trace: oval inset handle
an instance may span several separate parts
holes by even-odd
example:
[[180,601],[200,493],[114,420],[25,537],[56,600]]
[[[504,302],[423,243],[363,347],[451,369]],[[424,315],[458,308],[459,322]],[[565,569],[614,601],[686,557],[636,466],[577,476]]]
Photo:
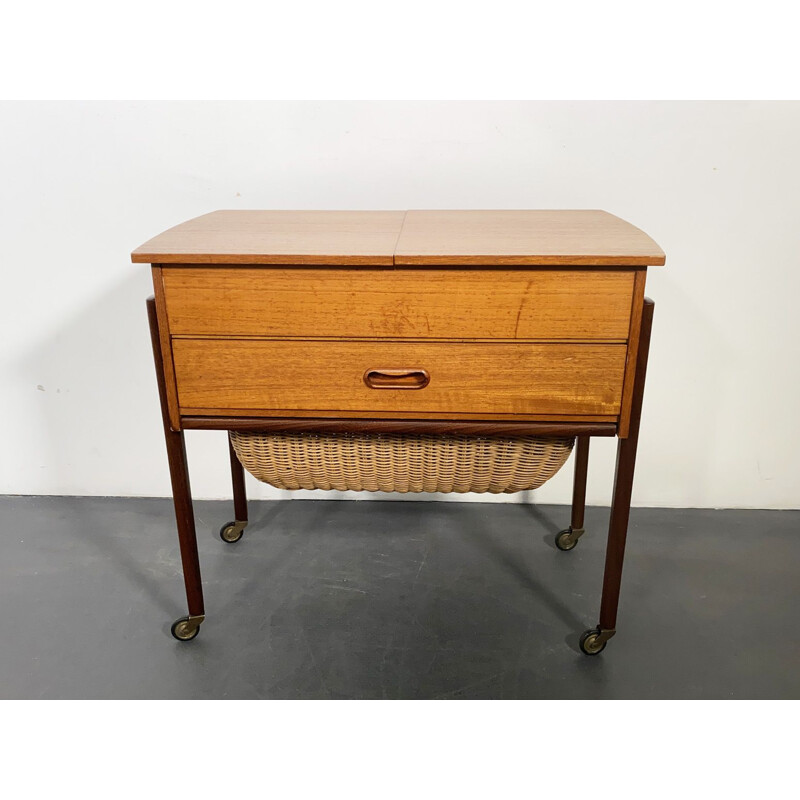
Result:
[[366,385],[373,389],[423,389],[430,383],[430,374],[425,369],[370,369],[365,372],[363,378]]

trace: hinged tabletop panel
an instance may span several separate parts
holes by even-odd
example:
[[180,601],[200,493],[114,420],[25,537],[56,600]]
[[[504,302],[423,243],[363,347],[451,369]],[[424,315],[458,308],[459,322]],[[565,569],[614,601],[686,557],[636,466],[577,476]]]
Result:
[[405,215],[405,211],[287,211],[221,210],[201,216],[178,225],[160,234],[132,252],[133,263],[331,265],[392,265],[394,250]]
[[664,264],[665,255],[656,243],[640,229],[607,212],[594,210],[384,211],[265,211],[233,210],[213,212],[173,227],[137,248],[132,254],[133,262],[164,264],[225,264],[379,266],[611,266],[639,267]]
[[407,213],[395,253],[395,265],[481,265],[532,266],[564,265],[575,266],[644,266],[665,264],[664,252],[647,234],[616,216],[600,210],[505,210],[413,211]]

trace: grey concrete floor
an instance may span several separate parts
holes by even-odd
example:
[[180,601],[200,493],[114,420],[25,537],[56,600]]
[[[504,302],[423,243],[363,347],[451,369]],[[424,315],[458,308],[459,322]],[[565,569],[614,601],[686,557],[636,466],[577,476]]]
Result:
[[171,501],[162,499],[0,497],[0,698],[800,698],[800,512],[633,509],[617,635],[599,657],[586,657],[578,651],[578,634],[597,622],[608,509],[588,509],[586,537],[568,554],[555,549],[552,535],[568,521],[568,507],[465,503],[290,501],[251,503],[251,524],[240,543],[226,546],[217,536],[218,527],[232,516],[230,502],[199,502],[196,507],[207,616],[197,640],[184,644],[171,639],[168,625],[186,611]]

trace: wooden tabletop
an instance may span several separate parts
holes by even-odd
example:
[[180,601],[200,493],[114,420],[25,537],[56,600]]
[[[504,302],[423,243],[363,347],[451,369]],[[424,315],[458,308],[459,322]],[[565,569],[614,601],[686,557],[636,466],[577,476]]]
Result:
[[405,215],[405,211],[286,211],[220,210],[198,217],[171,228],[138,247],[131,255],[133,263],[331,265],[392,265],[394,252]]
[[595,210],[410,211],[216,211],[175,226],[135,249],[131,256],[134,263],[231,264],[466,266],[548,266],[644,266],[665,264],[665,255],[656,243],[640,229],[607,212]]
[[408,211],[395,252],[394,264],[399,265],[521,265],[632,266],[662,265],[665,261],[664,254],[657,244],[641,230],[604,210],[505,210],[501,211]]

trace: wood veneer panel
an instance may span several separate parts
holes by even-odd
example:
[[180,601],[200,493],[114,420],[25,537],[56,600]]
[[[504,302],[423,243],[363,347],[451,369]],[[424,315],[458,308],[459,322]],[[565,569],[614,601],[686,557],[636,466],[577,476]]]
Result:
[[[609,344],[506,344],[280,341],[175,339],[172,344],[181,409],[258,409],[265,411],[280,409],[412,412],[454,412],[492,414],[606,415],[619,413],[625,364],[626,346]],[[406,370],[427,370],[431,382],[423,389],[371,389],[363,382],[366,370]]]
[[178,432],[181,428],[173,362],[168,317],[165,302],[162,272],[160,266],[154,265],[151,269],[154,287],[154,300],[158,324],[158,331],[161,348],[161,368],[163,372],[169,423],[172,430]]
[[[262,409],[232,408],[205,408],[183,407],[181,419],[182,424],[186,419],[213,418],[316,419],[363,419],[365,412],[360,411],[317,409],[310,410],[294,409],[270,409],[266,412]],[[617,430],[618,416],[613,415],[493,414],[490,419],[504,423],[524,422],[553,423],[594,423],[613,426]],[[425,420],[470,422],[477,421],[487,421],[487,415],[483,413],[445,412],[425,412],[403,411],[402,420]],[[398,418],[398,413],[390,411],[369,411],[369,418],[377,420],[390,420]]]
[[620,438],[626,438],[629,434],[633,396],[635,381],[643,309],[646,278],[646,268],[636,272],[636,277],[633,296],[625,375],[620,417],[619,434]]
[[626,341],[629,331],[634,279],[633,270],[402,270],[290,269],[273,267],[165,267],[162,272],[171,334],[194,335],[333,337],[540,339],[596,339]]
[[407,212],[395,252],[395,265],[498,265],[635,266],[660,265],[666,263],[663,251],[647,234],[629,223],[607,212],[596,210],[490,210],[434,211],[412,210]]
[[392,265],[395,246],[405,213],[401,211],[287,211],[221,210],[195,218],[167,230],[137,248],[131,255],[133,263],[274,264]]
[[663,251],[646,233],[616,216],[597,210],[377,211],[281,211],[225,210],[203,215],[165,231],[134,250],[131,257],[135,263],[188,264],[270,264],[371,266],[382,265],[431,266],[562,265],[566,267],[663,265],[665,258]]
[[479,436],[509,436],[530,435],[553,436],[614,436],[617,430],[614,424],[602,423],[516,422],[435,420],[357,419],[211,417],[183,417],[183,426],[187,429],[256,431],[269,432],[322,432],[455,434]]

